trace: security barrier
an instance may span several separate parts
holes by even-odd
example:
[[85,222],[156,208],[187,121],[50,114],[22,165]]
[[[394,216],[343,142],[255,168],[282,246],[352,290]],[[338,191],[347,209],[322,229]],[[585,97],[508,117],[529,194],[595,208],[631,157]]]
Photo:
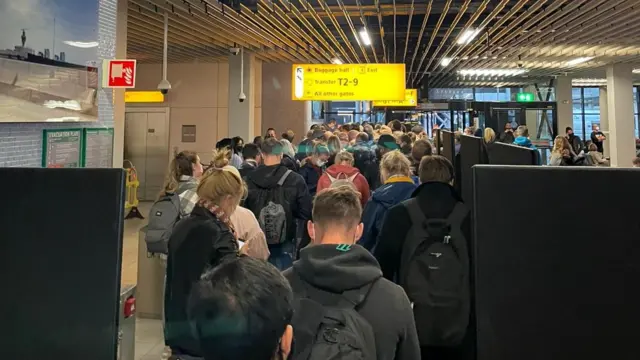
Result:
[[129,163],[129,167],[125,169],[127,173],[126,180],[126,190],[125,205],[125,209],[130,209],[128,214],[126,215],[125,219],[131,219],[133,218],[144,219],[138,208],[139,201],[137,197],[137,190],[139,186],[139,182],[137,177],[137,173],[135,167],[129,160],[124,160]]

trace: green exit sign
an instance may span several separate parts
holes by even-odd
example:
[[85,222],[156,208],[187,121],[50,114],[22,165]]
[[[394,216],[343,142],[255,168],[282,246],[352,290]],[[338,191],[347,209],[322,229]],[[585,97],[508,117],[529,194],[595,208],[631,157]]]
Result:
[[523,92],[521,93],[517,93],[516,96],[518,102],[534,102],[535,100],[534,94],[532,93]]

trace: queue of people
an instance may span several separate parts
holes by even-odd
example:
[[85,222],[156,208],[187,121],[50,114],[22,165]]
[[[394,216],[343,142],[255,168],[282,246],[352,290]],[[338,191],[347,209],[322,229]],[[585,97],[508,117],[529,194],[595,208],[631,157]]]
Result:
[[[421,126],[410,128],[394,120],[387,125],[359,124],[338,125],[334,122],[313,126],[303,139],[294,144],[295,134],[289,130],[278,136],[275,128],[245,144],[240,137],[218,141],[211,164],[202,165],[197,153],[184,151],[174,157],[164,190],[154,208],[164,199],[176,201],[180,208],[171,222],[171,212],[152,212],[150,222],[156,230],[155,242],[166,242],[165,339],[174,360],[207,359],[390,359],[473,360],[475,347],[470,244],[469,211],[453,186],[456,171],[448,159],[434,154],[431,140]],[[483,134],[490,142],[500,137],[486,129]],[[520,129],[514,139],[528,135]]]

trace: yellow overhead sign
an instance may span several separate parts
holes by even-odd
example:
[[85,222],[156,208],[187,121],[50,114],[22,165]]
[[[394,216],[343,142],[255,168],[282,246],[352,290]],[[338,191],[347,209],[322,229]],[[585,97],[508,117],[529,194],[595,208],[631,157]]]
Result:
[[164,95],[159,91],[125,91],[125,103],[160,103],[164,102]]
[[405,64],[293,64],[292,69],[292,100],[355,101],[382,100],[403,100],[405,96]]
[[406,89],[405,94],[405,98],[400,101],[393,100],[373,101],[373,107],[413,107],[417,106],[417,89]]

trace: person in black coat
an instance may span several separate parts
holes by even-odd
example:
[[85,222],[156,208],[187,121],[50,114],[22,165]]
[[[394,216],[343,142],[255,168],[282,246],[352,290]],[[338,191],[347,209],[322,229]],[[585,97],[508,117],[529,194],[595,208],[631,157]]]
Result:
[[[457,203],[463,201],[453,186],[454,169],[451,163],[446,158],[437,155],[424,157],[421,162],[419,171],[421,184],[413,193],[412,198],[417,198],[420,207],[426,219],[447,219]],[[404,202],[391,208],[388,212],[378,238],[378,243],[374,253],[380,265],[384,277],[392,281],[396,281],[400,270],[402,253],[405,240],[413,224]],[[474,358],[475,348],[475,330],[473,310],[473,305],[470,324],[463,342],[459,347],[447,348],[423,347],[421,351],[423,359],[436,360],[469,360]],[[471,223],[468,216],[461,228],[467,242],[467,249],[471,249]],[[473,271],[471,271],[470,282],[473,287]],[[473,260],[469,253],[469,260]]]
[[213,167],[206,172],[200,181],[198,189],[199,201],[189,216],[179,221],[173,229],[169,240],[165,292],[165,341],[175,355],[184,355],[194,357],[202,357],[198,343],[191,332],[186,311],[188,298],[191,288],[205,270],[214,267],[223,261],[238,256],[239,246],[229,217],[235,210],[244,194],[243,182],[237,169],[229,165],[228,150],[218,153],[214,158]]
[[[292,171],[286,178],[282,185],[286,199],[286,204],[279,204],[288,207],[283,210],[293,218],[287,223],[286,236],[287,242],[280,244],[269,244],[270,256],[269,261],[282,270],[290,266],[297,252],[296,246],[297,220],[305,222],[311,218],[312,201],[308,189],[302,176]],[[256,218],[260,219],[260,213],[265,204],[263,200],[274,188],[279,187],[278,183],[289,169],[282,162],[282,144],[274,139],[270,138],[263,141],[262,148],[263,164],[247,176],[246,181],[249,194],[242,205],[253,212]]]
[[242,151],[242,156],[244,160],[239,170],[240,173],[243,179],[250,173],[252,172],[257,168],[261,161],[261,154],[259,146],[255,144],[245,144],[245,145]]

